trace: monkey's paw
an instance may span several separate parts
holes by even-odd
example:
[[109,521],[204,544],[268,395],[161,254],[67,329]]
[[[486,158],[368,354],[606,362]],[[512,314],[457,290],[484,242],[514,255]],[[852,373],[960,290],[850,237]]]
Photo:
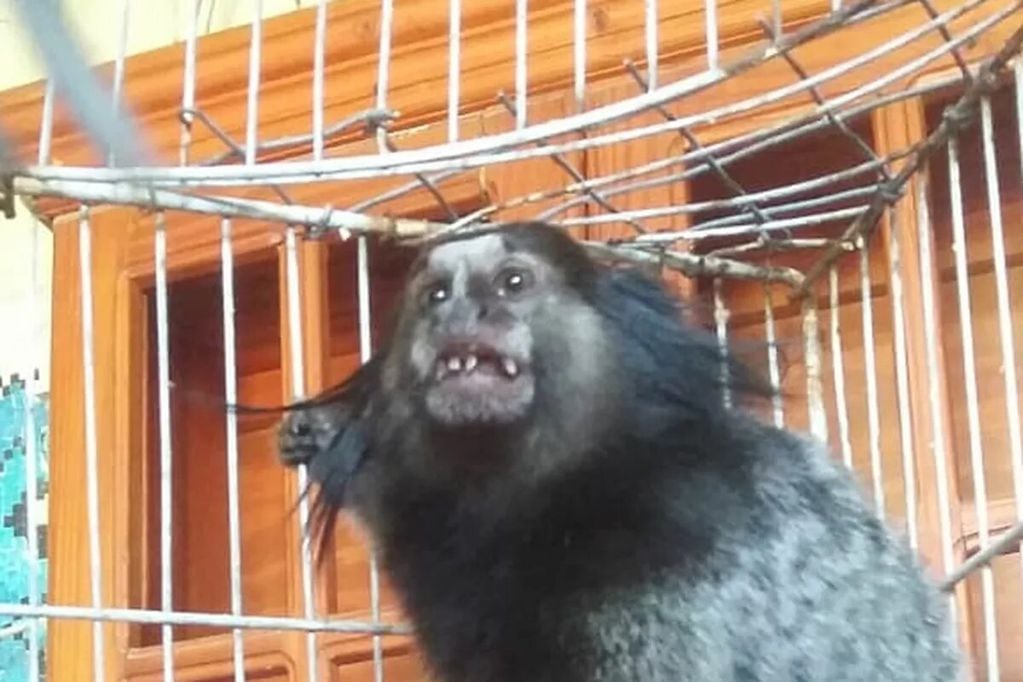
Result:
[[327,410],[320,408],[298,410],[290,413],[283,419],[278,432],[278,446],[280,461],[287,466],[296,466],[307,464],[316,456],[329,447],[336,433],[338,426]]

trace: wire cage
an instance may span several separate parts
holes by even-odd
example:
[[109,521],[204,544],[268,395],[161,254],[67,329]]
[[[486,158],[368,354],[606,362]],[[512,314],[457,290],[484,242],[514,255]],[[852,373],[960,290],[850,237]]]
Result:
[[[225,680],[424,679],[398,608],[358,528],[342,523],[324,565],[315,565],[302,529],[308,518],[305,472],[285,473],[273,459],[273,419],[217,411],[217,401],[274,404],[306,396],[338,381],[370,357],[409,261],[404,246],[488,222],[535,218],[561,225],[601,256],[648,266],[702,308],[722,342],[747,338],[769,341],[763,365],[784,394],[763,417],[828,441],[888,523],[903,532],[947,591],[973,679],[1023,679],[1023,445],[1018,338],[1023,331],[1023,207],[1023,32],[1019,0],[685,0],[540,0],[316,2],[272,17],[254,0],[246,23],[214,32],[207,23],[215,2],[186,1],[183,40],[129,56],[127,43],[142,3],[119,0],[116,59],[93,70],[55,3],[16,0],[17,14],[48,72],[47,80],[0,94],[0,206],[54,235],[50,439],[36,439],[38,410],[22,409],[25,556],[48,560],[46,579],[30,569],[24,598],[0,604],[0,636],[23,640],[26,679]],[[18,387],[29,401],[42,389],[30,370]]]

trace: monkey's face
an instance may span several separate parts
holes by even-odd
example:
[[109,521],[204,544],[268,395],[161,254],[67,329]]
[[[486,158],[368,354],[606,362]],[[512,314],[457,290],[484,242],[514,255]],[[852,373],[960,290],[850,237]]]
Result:
[[554,366],[563,373],[587,358],[587,352],[571,348],[577,334],[585,335],[595,322],[591,311],[565,281],[562,272],[541,255],[517,246],[499,233],[445,243],[428,252],[410,281],[401,324],[403,328],[396,351],[409,362],[420,408],[435,425],[443,428],[505,426],[527,419],[537,407],[538,397],[552,388],[546,379]]

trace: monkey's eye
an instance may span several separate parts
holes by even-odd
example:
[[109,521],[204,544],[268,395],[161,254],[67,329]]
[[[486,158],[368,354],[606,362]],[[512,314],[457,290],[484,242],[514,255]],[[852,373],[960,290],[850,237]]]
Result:
[[504,296],[515,295],[527,289],[533,282],[533,275],[527,270],[519,268],[510,268],[503,271],[499,276],[497,282],[497,287],[499,295]]
[[438,283],[428,287],[426,291],[426,300],[431,305],[437,305],[446,301],[449,297],[449,290],[447,285],[443,283]]

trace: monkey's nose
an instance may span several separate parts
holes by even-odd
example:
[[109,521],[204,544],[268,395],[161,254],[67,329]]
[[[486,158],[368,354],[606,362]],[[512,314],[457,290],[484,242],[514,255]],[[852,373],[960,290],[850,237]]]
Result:
[[453,301],[444,321],[446,329],[449,333],[456,335],[471,335],[476,332],[480,323],[487,320],[493,312],[487,302],[470,297],[459,297]]

